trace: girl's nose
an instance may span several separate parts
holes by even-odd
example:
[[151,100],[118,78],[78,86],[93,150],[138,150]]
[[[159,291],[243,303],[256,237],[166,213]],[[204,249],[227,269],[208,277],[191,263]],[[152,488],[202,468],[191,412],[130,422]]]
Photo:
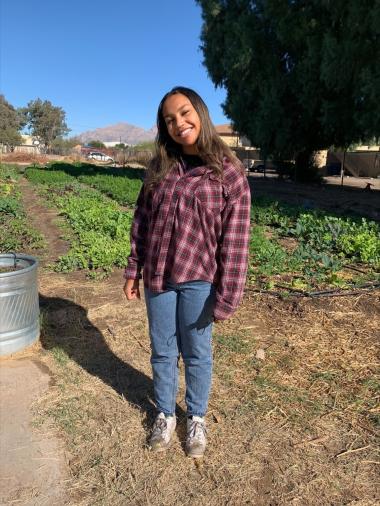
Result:
[[179,127],[183,124],[183,119],[180,115],[180,117],[176,118],[176,126]]

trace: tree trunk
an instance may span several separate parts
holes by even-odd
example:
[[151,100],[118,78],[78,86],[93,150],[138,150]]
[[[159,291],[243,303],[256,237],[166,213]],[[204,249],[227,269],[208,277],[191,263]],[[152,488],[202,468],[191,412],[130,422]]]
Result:
[[295,172],[294,179],[296,182],[299,177],[300,173],[303,172],[307,171],[310,167],[312,163],[313,150],[305,150],[298,153],[295,158]]

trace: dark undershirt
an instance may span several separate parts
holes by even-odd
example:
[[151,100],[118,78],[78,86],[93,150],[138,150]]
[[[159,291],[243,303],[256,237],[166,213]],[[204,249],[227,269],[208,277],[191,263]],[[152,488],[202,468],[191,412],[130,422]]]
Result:
[[204,165],[203,161],[200,157],[196,155],[192,155],[182,154],[181,157],[183,164],[184,171],[188,171],[196,167],[198,167]]

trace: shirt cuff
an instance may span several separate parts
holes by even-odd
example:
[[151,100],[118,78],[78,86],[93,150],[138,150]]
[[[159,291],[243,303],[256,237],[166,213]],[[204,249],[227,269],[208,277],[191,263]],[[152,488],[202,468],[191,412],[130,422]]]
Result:
[[135,266],[129,266],[129,265],[125,268],[124,275],[124,279],[140,279],[142,278],[141,271],[141,267],[140,269],[137,265]]
[[219,320],[222,321],[227,319],[231,317],[234,312],[235,312],[236,308],[234,308],[229,304],[222,302],[217,301],[215,306],[213,315],[215,320]]

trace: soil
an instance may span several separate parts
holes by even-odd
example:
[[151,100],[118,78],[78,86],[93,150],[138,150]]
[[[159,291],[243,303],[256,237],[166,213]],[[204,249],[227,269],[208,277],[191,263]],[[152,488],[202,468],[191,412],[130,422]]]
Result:
[[48,245],[44,250],[35,251],[34,254],[39,257],[42,266],[55,261],[58,257],[67,253],[69,249],[69,243],[62,238],[63,232],[57,225],[64,222],[56,209],[47,206],[46,202],[39,197],[26,179],[22,178],[19,184],[20,189],[22,193],[22,203],[31,225],[43,235]]
[[[253,199],[257,196],[263,197],[263,196],[280,200],[292,205],[302,206],[306,209],[319,209],[342,215],[351,215],[355,214],[375,220],[380,222],[380,180],[368,180],[364,178],[346,178],[344,187],[339,186],[337,178],[331,177],[326,178],[323,184],[308,185],[294,182],[287,180],[282,181],[277,179],[277,177],[268,177],[264,178],[262,174],[251,174],[248,179],[251,187]],[[372,181],[373,187],[370,191],[364,189],[368,181]]]
[[31,408],[33,403],[43,396],[49,388],[51,377],[46,367],[37,359],[38,355],[36,347],[33,354],[31,349],[23,353],[21,358],[2,359],[0,365],[0,388],[1,398],[0,425],[0,445],[1,449],[0,464],[1,485],[0,490],[0,503],[4,505],[15,504],[34,506],[50,506],[54,504],[65,504],[64,480],[67,472],[61,440],[55,431],[43,424],[38,429],[33,427],[34,415]]
[[23,267],[21,266],[10,266],[4,267],[0,266],[0,273],[2,273],[15,272],[15,271],[23,269]]
[[[6,439],[0,458],[5,484],[0,497],[4,504],[39,505],[66,505],[191,504],[228,505],[253,504],[257,506],[293,505],[324,506],[341,504],[376,505],[380,499],[375,480],[379,464],[375,443],[375,433],[364,405],[356,409],[362,382],[376,376],[376,342],[380,319],[378,294],[364,292],[358,296],[337,298],[301,299],[294,297],[285,300],[247,290],[242,306],[231,320],[215,326],[215,373],[208,417],[209,445],[204,462],[185,459],[183,450],[185,415],[183,369],[177,408],[178,426],[170,452],[158,456],[145,449],[153,414],[153,391],[149,359],[150,350],[144,301],[127,302],[122,292],[122,270],[116,270],[106,281],[87,281],[83,273],[60,274],[49,271],[46,266],[69,248],[56,224],[59,215],[39,200],[26,180],[21,185],[25,207],[33,223],[45,236],[48,243],[39,275],[42,330],[40,346],[5,360],[2,398]],[[266,195],[298,204],[342,212],[354,209],[375,218],[379,213],[377,200],[360,191],[328,187],[321,188],[267,180],[253,176],[250,180],[254,195]],[[358,398],[345,399],[343,386],[350,383]],[[17,457],[7,471],[10,453]],[[314,402],[316,411],[312,419],[308,418]],[[261,386],[258,394],[252,395],[257,384]],[[325,408],[318,412],[318,398]],[[32,429],[32,421],[42,425]],[[30,384],[25,389],[25,376]]]

